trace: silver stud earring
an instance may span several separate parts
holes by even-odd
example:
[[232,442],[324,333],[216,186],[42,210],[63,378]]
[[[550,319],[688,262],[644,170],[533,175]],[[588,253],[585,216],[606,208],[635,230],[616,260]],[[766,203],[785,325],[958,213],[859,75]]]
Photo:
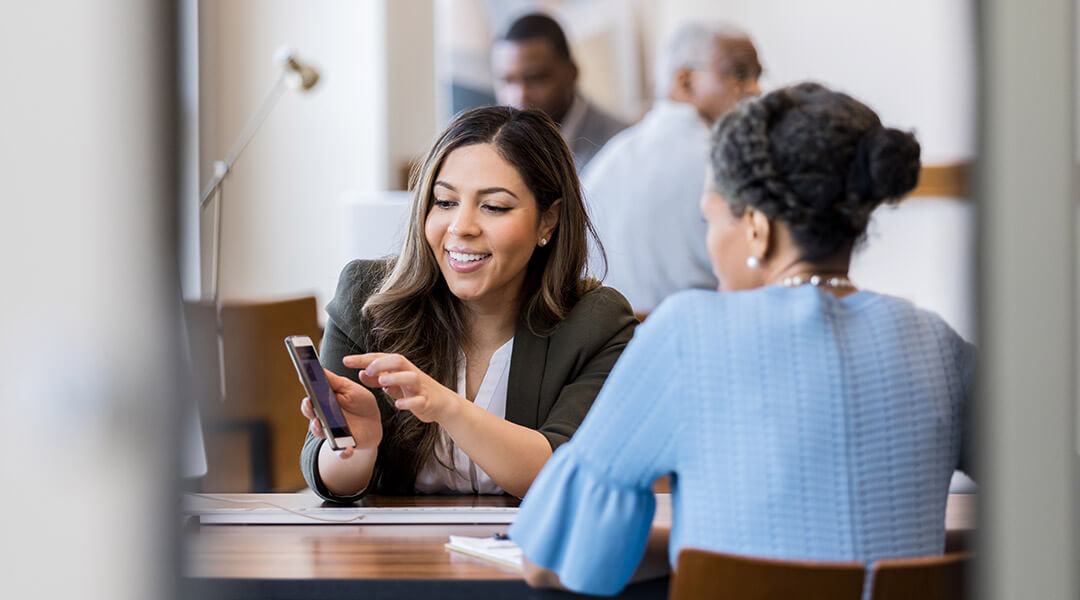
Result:
[[759,268],[760,264],[760,260],[755,256],[750,255],[746,260],[746,264],[749,269],[755,269]]
[[546,245],[548,241],[547,238],[541,238],[539,245],[542,247]]

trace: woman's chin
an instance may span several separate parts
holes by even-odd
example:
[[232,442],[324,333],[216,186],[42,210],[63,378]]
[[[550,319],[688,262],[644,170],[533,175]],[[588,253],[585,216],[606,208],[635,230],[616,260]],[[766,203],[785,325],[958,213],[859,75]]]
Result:
[[465,302],[469,302],[477,300],[483,297],[483,290],[476,288],[478,287],[467,285],[455,285],[455,282],[451,279],[447,279],[448,287],[453,295],[459,300]]

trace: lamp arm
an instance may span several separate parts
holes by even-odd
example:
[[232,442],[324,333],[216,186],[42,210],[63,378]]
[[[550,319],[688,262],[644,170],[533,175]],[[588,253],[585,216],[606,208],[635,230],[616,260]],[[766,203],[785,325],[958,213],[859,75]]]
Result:
[[222,184],[233,164],[246,147],[264,121],[272,111],[285,88],[285,71],[280,74],[264,98],[260,106],[250,119],[224,160],[214,162],[215,173],[201,194],[199,207],[200,211],[205,208],[211,198],[217,198],[214,220],[213,247],[213,264],[210,299],[215,307],[220,400],[224,403],[226,395],[225,354],[221,313],[221,304],[218,287],[220,267]]
[[226,156],[224,161],[215,162],[215,173],[204,189],[200,197],[200,209],[204,208],[221,184],[236,160],[250,142],[259,128],[273,110],[280,97],[286,88],[285,82],[286,72],[282,71],[264,98],[258,110],[254,113]]

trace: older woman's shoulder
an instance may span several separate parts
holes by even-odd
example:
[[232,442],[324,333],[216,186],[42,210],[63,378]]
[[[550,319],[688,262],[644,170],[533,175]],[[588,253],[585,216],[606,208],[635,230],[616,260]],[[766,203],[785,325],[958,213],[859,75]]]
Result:
[[647,321],[670,325],[683,322],[702,312],[716,311],[724,302],[726,296],[713,290],[689,289],[677,292],[665,298],[652,312],[647,315]]

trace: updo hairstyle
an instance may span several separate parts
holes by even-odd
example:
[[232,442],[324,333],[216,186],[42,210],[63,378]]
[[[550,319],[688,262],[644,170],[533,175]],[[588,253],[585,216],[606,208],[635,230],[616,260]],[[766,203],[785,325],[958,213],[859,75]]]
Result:
[[712,133],[711,163],[715,187],[738,217],[750,206],[786,224],[807,260],[818,260],[852,248],[863,237],[872,211],[883,202],[895,202],[917,185],[920,167],[920,146],[912,134],[883,126],[873,110],[846,94],[835,92],[815,83],[803,83],[740,102],[717,122]]

